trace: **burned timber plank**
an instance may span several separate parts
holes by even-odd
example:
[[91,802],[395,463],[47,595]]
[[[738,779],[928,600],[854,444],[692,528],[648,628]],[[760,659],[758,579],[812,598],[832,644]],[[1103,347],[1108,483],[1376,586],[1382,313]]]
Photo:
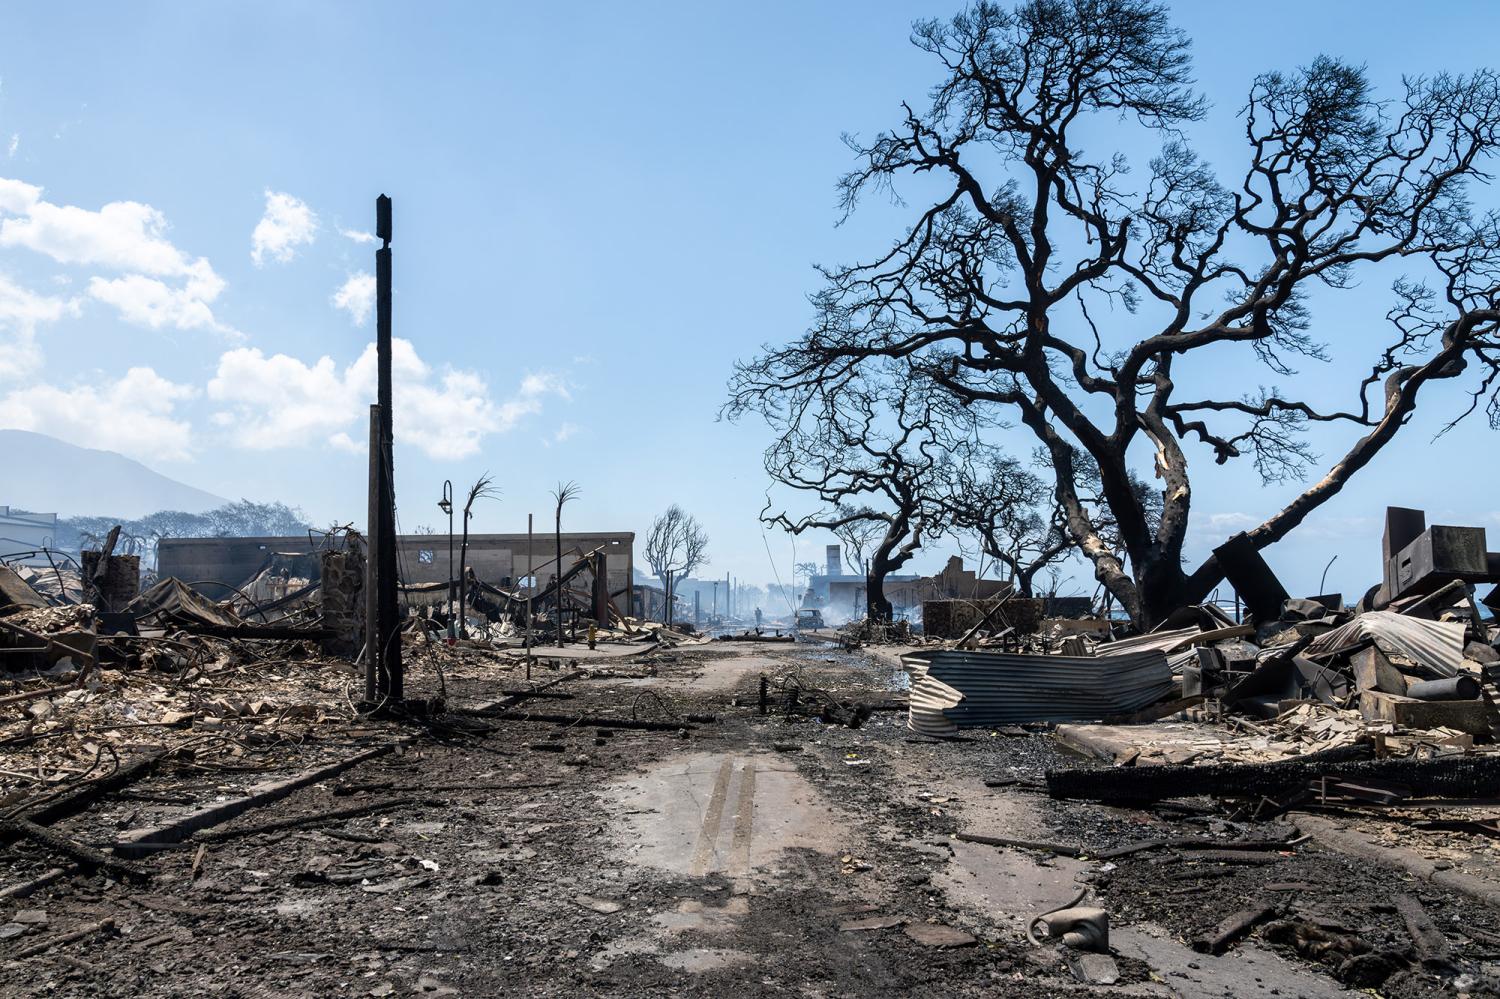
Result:
[[87,809],[104,796],[121,790],[138,780],[150,775],[169,756],[166,751],[137,757],[109,774],[82,784],[49,802],[28,810],[25,817],[30,821],[45,825],[73,816]]
[[529,712],[516,712],[501,714],[491,714],[486,712],[479,716],[495,722],[535,722],[574,727],[605,728],[609,729],[676,732],[682,730],[694,730],[696,725],[685,722],[663,722],[593,716],[569,715]]
[[416,804],[421,799],[406,797],[366,803],[350,807],[322,811],[302,816],[276,820],[246,827],[208,830],[196,838],[204,842],[218,842],[302,828],[373,815]]
[[399,740],[381,745],[338,761],[308,770],[286,779],[259,784],[247,794],[211,804],[159,825],[135,830],[124,835],[114,846],[115,853],[120,856],[139,857],[180,843],[197,831],[222,824],[250,809],[263,806],[283,798],[300,789],[338,775],[364,762],[392,752],[406,740]]
[[1211,931],[1193,939],[1192,946],[1195,951],[1215,955],[1221,954],[1233,944],[1247,935],[1257,926],[1276,917],[1281,911],[1281,903],[1272,902],[1259,904],[1228,916]]
[[1052,797],[1111,802],[1139,802],[1200,795],[1228,797],[1278,798],[1305,786],[1308,781],[1327,776],[1353,781],[1398,782],[1417,789],[1420,796],[1430,797],[1478,798],[1500,794],[1500,756],[1427,759],[1347,760],[1303,758],[1264,764],[1168,765],[1138,768],[1098,768],[1053,770],[1046,773],[1047,790]]
[[1394,900],[1397,911],[1401,917],[1409,936],[1420,959],[1428,966],[1443,966],[1449,962],[1449,944],[1445,936],[1437,927],[1419,900],[1414,896],[1407,894],[1398,894]]
[[103,870],[117,877],[122,877],[142,882],[150,880],[152,875],[150,871],[135,864],[110,855],[65,836],[53,830],[23,819],[5,823],[6,830],[55,852],[69,857],[85,868]]

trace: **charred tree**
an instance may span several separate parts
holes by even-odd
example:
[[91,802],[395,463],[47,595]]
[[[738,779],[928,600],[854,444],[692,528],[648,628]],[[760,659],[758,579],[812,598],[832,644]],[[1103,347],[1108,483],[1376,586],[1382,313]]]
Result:
[[866,574],[866,613],[872,621],[889,622],[895,611],[884,590],[886,578],[901,569],[921,550],[924,535],[939,534],[943,508],[934,501],[933,484],[944,479],[952,421],[926,400],[887,390],[880,382],[865,384],[864,390],[829,394],[805,409],[772,418],[780,436],[765,454],[765,468],[775,482],[814,495],[823,505],[819,511],[797,518],[784,511],[773,513],[769,500],[761,519],[797,535],[810,530],[828,530],[847,542],[850,537],[869,540]]
[[662,580],[665,603],[662,622],[670,627],[672,623],[673,590],[676,581],[689,575],[706,564],[708,553],[708,536],[696,518],[686,513],[680,506],[673,504],[653,521],[644,549],[643,554],[654,575]]
[[[1268,484],[1313,480],[1247,535],[1257,550],[1284,538],[1372,462],[1442,383],[1473,377],[1459,419],[1482,407],[1500,429],[1500,219],[1470,201],[1500,141],[1500,77],[1492,71],[1407,78],[1391,100],[1376,97],[1363,68],[1323,56],[1295,72],[1268,72],[1253,80],[1241,115],[1246,158],[1224,181],[1190,148],[1185,130],[1208,112],[1192,84],[1188,39],[1152,0],[1035,0],[1012,9],[981,2],[949,20],[919,22],[912,37],[939,62],[940,77],[925,108],[907,105],[899,126],[854,146],[860,163],[840,184],[845,209],[911,175],[937,194],[919,206],[907,231],[868,262],[825,269],[815,321],[803,337],[736,367],[727,412],[797,413],[815,399],[862,387],[873,367],[897,367],[903,391],[941,394],[1024,428],[1046,449],[1068,533],[1101,582],[1140,625],[1151,626],[1177,606],[1201,600],[1224,576],[1214,557],[1187,567],[1184,554],[1199,450],[1219,464],[1248,460]],[[1340,293],[1393,267],[1405,272],[1391,287],[1388,335],[1342,339],[1339,352],[1364,351],[1342,407],[1325,407],[1296,367],[1329,359]],[[1098,129],[1123,123],[1160,147],[1144,170],[1098,145]],[[1092,460],[1117,547],[1077,491],[1077,466]],[[1160,499],[1155,521],[1132,482],[1132,462],[1154,467]],[[1320,460],[1305,434],[1316,424],[1335,448],[1331,460]],[[1264,388],[1240,374],[1254,364],[1264,370]]]
[[967,534],[977,540],[979,553],[1000,565],[1020,596],[1029,598],[1035,595],[1035,580],[1043,571],[1064,561],[1076,547],[1067,529],[1064,511],[1054,500],[1041,475],[1011,456],[990,452],[958,469],[952,487],[938,500],[949,508],[954,534]]

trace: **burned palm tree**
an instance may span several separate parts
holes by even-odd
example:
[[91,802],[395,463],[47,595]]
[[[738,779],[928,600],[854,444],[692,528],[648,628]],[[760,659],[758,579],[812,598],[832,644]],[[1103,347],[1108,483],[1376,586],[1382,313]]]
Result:
[[556,589],[555,598],[557,610],[557,642],[559,649],[564,646],[562,622],[562,588],[560,584],[562,567],[561,517],[564,505],[582,492],[576,483],[571,481],[566,483],[559,483],[552,494],[555,501],[555,549],[556,561],[554,578],[560,581]]
[[488,498],[497,498],[501,495],[499,488],[493,485],[489,473],[484,473],[470,488],[463,508],[462,531],[459,567],[459,599],[458,612],[460,637],[467,638],[466,608],[467,604],[467,545],[473,506],[478,500]]

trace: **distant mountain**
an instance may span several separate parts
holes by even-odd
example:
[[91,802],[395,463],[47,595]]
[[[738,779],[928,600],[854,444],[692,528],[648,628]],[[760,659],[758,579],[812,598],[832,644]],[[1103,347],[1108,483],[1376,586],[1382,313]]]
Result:
[[0,430],[0,506],[66,516],[100,516],[135,519],[164,509],[199,513],[225,505],[227,499],[171,479],[115,452],[78,447],[48,435],[20,430]]

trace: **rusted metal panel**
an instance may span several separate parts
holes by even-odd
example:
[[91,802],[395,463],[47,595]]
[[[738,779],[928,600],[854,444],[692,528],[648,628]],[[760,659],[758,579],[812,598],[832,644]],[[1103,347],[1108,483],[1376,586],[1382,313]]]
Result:
[[901,657],[912,677],[909,728],[930,735],[951,735],[959,728],[1038,722],[1089,721],[1137,710],[1170,695],[1176,688],[1165,654],[1157,650],[1100,658],[944,650],[916,652]]

